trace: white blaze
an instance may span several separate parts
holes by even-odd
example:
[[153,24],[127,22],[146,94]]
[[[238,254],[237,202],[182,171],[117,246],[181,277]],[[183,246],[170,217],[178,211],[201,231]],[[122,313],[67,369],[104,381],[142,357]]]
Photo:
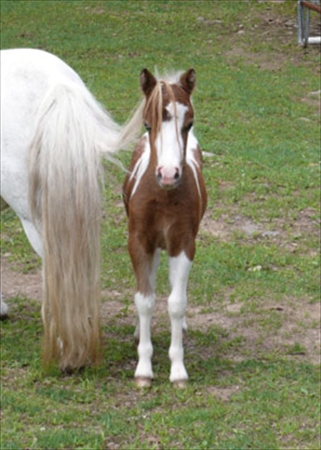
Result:
[[177,168],[181,169],[181,165],[183,158],[184,145],[182,135],[181,133],[184,122],[186,112],[188,109],[186,105],[176,102],[175,106],[172,101],[166,108],[170,116],[170,119],[163,122],[161,129],[156,139],[156,145],[158,161],[158,166],[170,169],[178,167]]

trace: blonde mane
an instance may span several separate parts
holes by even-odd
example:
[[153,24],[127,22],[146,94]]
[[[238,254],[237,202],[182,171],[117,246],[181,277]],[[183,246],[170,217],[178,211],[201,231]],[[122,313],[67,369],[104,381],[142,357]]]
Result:
[[178,139],[179,132],[177,124],[177,113],[175,97],[171,82],[161,79],[163,80],[158,80],[148,100],[145,105],[144,110],[144,116],[149,109],[151,110],[151,142],[153,146],[160,131],[163,120],[163,110],[164,106],[163,101],[163,96],[165,92],[168,96],[171,103],[172,101],[174,108],[174,118],[176,126],[176,134]]

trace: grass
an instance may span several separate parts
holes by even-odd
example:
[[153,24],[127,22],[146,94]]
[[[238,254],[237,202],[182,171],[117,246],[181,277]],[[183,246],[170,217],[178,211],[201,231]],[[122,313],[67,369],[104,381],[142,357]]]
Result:
[[[101,240],[103,260],[102,281],[104,290],[102,327],[104,343],[103,364],[66,377],[55,370],[43,373],[41,366],[41,343],[42,327],[39,302],[20,296],[10,298],[11,318],[1,324],[1,449],[258,449],[319,449],[320,387],[319,367],[317,363],[319,318],[316,314],[320,296],[319,276],[320,160],[319,122],[320,52],[314,46],[304,50],[296,45],[296,2],[183,2],[109,1],[73,2],[2,1],[1,5],[2,21],[2,48],[21,47],[38,47],[57,54],[78,72],[94,94],[120,122],[126,120],[140,98],[138,79],[141,68],[166,70],[196,68],[198,84],[194,97],[197,136],[206,153],[204,168],[209,197],[208,211],[199,235],[197,254],[189,285],[189,335],[185,345],[190,384],[185,391],[173,390],[168,381],[169,364],[167,354],[169,344],[168,321],[161,305],[153,330],[155,383],[149,391],[137,391],[132,380],[137,357],[132,338],[134,328],[132,299],[135,284],[126,248],[126,219],[121,200],[122,171],[108,164],[106,172],[105,212]],[[40,261],[33,253],[18,221],[10,209],[1,213],[1,254],[18,273],[33,274],[40,270]],[[167,265],[165,257],[161,262],[157,290],[162,304],[168,294]],[[123,153],[119,157],[125,166],[129,163],[130,153]]]
[[[188,366],[193,375],[193,380],[186,391],[175,391],[169,385],[163,370],[157,370],[166,364],[166,348],[169,338],[165,333],[157,334],[155,361],[158,377],[153,390],[140,392],[132,382],[131,362],[135,357],[133,348],[128,345],[128,330],[114,324],[107,330],[123,342],[120,347],[108,341],[103,367],[86,370],[80,374],[69,377],[56,373],[43,375],[39,367],[39,343],[32,342],[41,329],[41,323],[38,314],[39,304],[28,301],[28,321],[24,316],[25,300],[16,299],[13,314],[13,323],[7,323],[3,326],[10,329],[4,334],[3,355],[6,366],[2,371],[3,382],[6,388],[2,396],[3,420],[1,429],[6,438],[2,442],[2,448],[106,448],[113,443],[125,448],[282,448],[282,441],[296,434],[296,448],[313,448],[317,442],[318,398],[316,387],[319,379],[317,369],[306,363],[297,363],[278,358],[268,361],[251,358],[238,363],[233,363],[225,358],[224,332],[214,329],[208,336],[196,331],[191,337],[196,346]],[[23,336],[19,346],[10,345],[10,335],[18,335]],[[204,359],[202,355],[213,342],[215,346],[214,354]]]

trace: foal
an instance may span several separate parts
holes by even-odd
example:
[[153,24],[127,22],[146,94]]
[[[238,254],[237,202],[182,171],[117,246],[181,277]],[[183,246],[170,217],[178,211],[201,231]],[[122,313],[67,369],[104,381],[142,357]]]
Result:
[[150,327],[155,301],[155,280],[161,250],[166,250],[169,256],[169,272],[171,291],[168,301],[168,309],[171,321],[171,342],[169,352],[171,363],[170,381],[181,387],[185,386],[188,375],[184,366],[184,354],[182,342],[183,329],[186,329],[185,314],[187,299],[186,293],[188,278],[195,252],[195,240],[201,220],[205,211],[207,198],[204,180],[201,172],[202,160],[200,148],[192,130],[194,113],[190,97],[195,85],[195,73],[193,69],[188,70],[174,83],[159,81],[145,68],[140,75],[141,87],[146,99],[143,115],[146,132],[139,141],[133,153],[131,164],[123,186],[123,197],[129,221],[128,226],[129,234],[128,247],[137,282],[137,292],[135,296],[135,302],[139,317],[139,326],[136,331],[136,337],[139,342],[138,349],[139,360],[135,374],[136,382],[139,387],[150,386],[153,375],[151,360],[153,351]]

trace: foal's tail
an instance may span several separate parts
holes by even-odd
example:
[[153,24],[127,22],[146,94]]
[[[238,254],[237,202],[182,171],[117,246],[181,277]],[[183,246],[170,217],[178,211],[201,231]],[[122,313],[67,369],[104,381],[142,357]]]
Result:
[[41,231],[43,240],[44,294],[42,314],[44,326],[44,365],[59,362],[60,369],[68,371],[99,362],[101,353],[101,346],[99,316],[100,302],[100,229],[101,207],[101,157],[114,153],[126,146],[135,138],[141,125],[141,113],[139,109],[131,122],[124,128],[118,127],[83,85],[62,84],[55,87],[47,96],[40,107],[29,158],[30,203],[34,221]]

